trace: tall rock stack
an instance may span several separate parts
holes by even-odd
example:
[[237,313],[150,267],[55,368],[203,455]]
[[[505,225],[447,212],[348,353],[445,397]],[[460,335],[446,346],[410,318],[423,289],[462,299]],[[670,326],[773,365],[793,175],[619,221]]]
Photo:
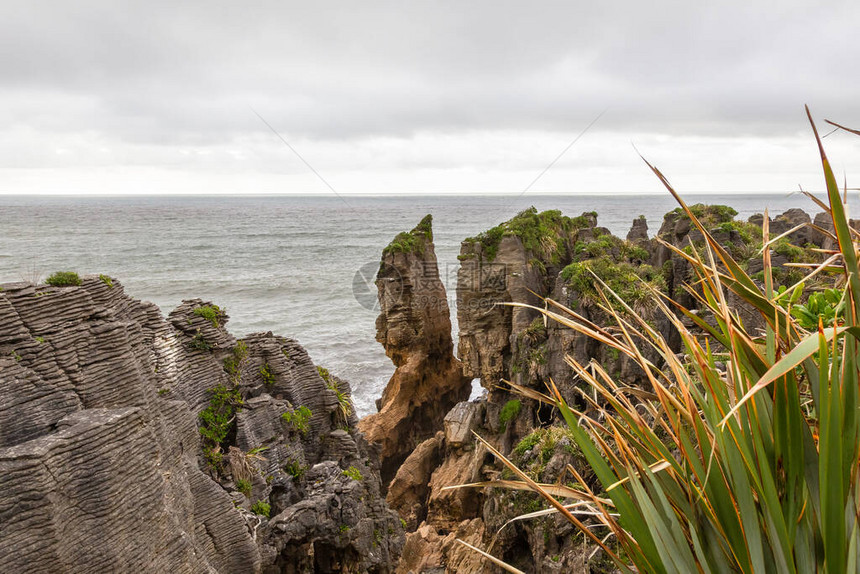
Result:
[[432,233],[432,217],[428,214],[412,231],[400,233],[384,250],[377,280],[380,313],[377,319],[377,339],[384,347],[396,368],[378,403],[379,412],[365,417],[359,425],[367,440],[381,445],[381,465],[383,482],[387,483],[417,444],[433,436],[442,426],[444,417],[453,406],[470,395],[470,379],[462,374],[460,363],[454,355],[450,317],[445,288],[439,277]]

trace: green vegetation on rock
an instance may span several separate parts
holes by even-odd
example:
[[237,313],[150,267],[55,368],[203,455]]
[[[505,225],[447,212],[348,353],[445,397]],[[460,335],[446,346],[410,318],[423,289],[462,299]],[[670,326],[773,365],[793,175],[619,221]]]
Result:
[[289,475],[298,480],[302,478],[307,469],[307,468],[303,466],[297,461],[293,460],[288,463],[284,466],[284,471]]
[[360,471],[354,466],[349,466],[346,470],[342,471],[342,475],[346,476],[353,480],[358,481],[362,481],[363,477]]
[[107,289],[112,289],[113,287],[113,283],[112,278],[107,275],[103,274],[99,274],[99,280],[109,288]]
[[317,371],[326,383],[327,387],[335,393],[339,406],[339,411],[343,419],[344,424],[348,423],[348,419],[352,412],[352,404],[348,394],[340,390],[336,380],[325,367],[317,366]]
[[246,498],[250,498],[251,493],[252,489],[252,485],[249,480],[241,479],[236,479],[236,490],[246,496]]
[[82,282],[78,274],[72,271],[57,271],[45,280],[47,284],[56,287],[80,286]]
[[239,390],[235,388],[229,389],[221,384],[209,390],[210,398],[209,406],[199,414],[199,431],[203,440],[204,454],[211,467],[217,467],[221,460],[223,451],[222,444],[235,425],[235,413],[244,404]]
[[[572,290],[584,301],[595,303],[600,301],[594,277],[592,273],[598,277],[628,305],[634,307],[644,303],[653,297],[645,285],[663,291],[667,287],[663,275],[650,265],[645,264],[637,265],[625,262],[613,262],[606,257],[571,263],[562,270],[561,276]],[[612,304],[618,303],[607,293]]]
[[[539,213],[535,207],[531,207],[518,214],[510,220],[483,232],[475,237],[467,238],[463,243],[480,244],[483,258],[488,261],[493,261],[497,255],[499,244],[504,236],[514,236],[519,238],[526,250],[537,256],[541,262],[556,264],[560,262],[569,235],[573,230],[588,227],[590,223],[589,217],[583,216],[572,218],[565,216],[558,210],[550,210]],[[470,256],[466,255],[461,260]]]
[[205,305],[194,308],[193,314],[200,317],[210,322],[215,328],[220,327],[220,321],[225,317],[225,311],[216,305]]
[[224,369],[230,377],[235,383],[239,381],[241,374],[241,368],[243,364],[248,356],[248,351],[247,344],[240,339],[230,353],[232,354],[226,358],[223,363]]
[[312,413],[308,407],[302,405],[290,412],[284,412],[281,416],[284,421],[292,426],[295,430],[306,436],[310,428],[309,423]]
[[209,351],[212,349],[212,345],[207,341],[199,329],[198,329],[195,335],[194,335],[188,345],[193,349],[203,351]]
[[270,367],[268,363],[265,363],[261,366],[259,371],[265,385],[270,386],[274,385],[275,381],[275,375],[271,371]]
[[423,247],[426,242],[432,242],[433,238],[432,229],[432,214],[427,214],[415,228],[408,232],[400,232],[383,251],[383,256],[392,253],[410,253],[417,250],[418,254],[423,254]]
[[517,418],[520,412],[522,404],[520,400],[513,399],[506,402],[506,403],[502,408],[499,415],[499,420],[503,433],[507,427],[507,423]]
[[257,500],[251,508],[251,511],[255,514],[263,516],[269,518],[270,516],[271,508],[270,504],[265,502],[261,500]]
[[[737,214],[736,210],[728,206],[719,204],[709,205],[699,203],[689,206],[690,210],[697,219],[707,227],[714,227],[727,222],[731,222]],[[690,219],[682,208],[678,207],[671,212],[679,217],[679,219]]]

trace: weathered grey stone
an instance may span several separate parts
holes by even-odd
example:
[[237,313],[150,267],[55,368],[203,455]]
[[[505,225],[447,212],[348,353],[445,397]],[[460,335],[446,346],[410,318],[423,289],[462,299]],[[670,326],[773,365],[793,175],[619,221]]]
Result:
[[[357,530],[350,537],[353,555],[341,563],[352,570],[391,572],[403,541],[400,522],[384,502],[373,452],[357,433],[355,415],[343,416],[334,388],[323,379],[299,343],[267,333],[250,336],[237,369],[226,373],[224,361],[235,357],[236,340],[224,328],[226,313],[216,326],[193,312],[208,301],[185,301],[165,320],[154,305],[129,298],[117,280],[110,285],[96,277],[84,277],[81,286],[63,288],[6,283],[0,291],[0,572],[145,572],[232,573],[274,571],[291,555],[316,547],[316,561],[333,560],[339,547],[325,545],[341,533],[332,521],[319,525],[300,542],[279,538],[265,519],[248,511],[256,501],[270,502],[273,513],[283,513],[323,486],[303,477],[306,468],[321,461],[338,468],[338,504],[349,509]],[[214,386],[238,388],[245,403],[235,414],[235,426],[221,446],[227,451],[223,468],[207,468],[202,452],[198,416],[209,404]],[[306,432],[300,432],[281,417],[304,405],[312,411]],[[237,492],[231,469],[239,474],[253,482],[249,498]],[[353,465],[363,477],[360,485],[348,485],[341,470]],[[335,380],[340,395],[350,397],[347,382]],[[386,548],[383,554],[370,551],[378,538]],[[264,380],[260,369],[266,365],[270,374]]]
[[477,428],[481,421],[483,416],[484,404],[480,402],[460,402],[445,416],[444,423],[445,441],[452,446],[460,446],[474,442],[474,437],[472,431]]

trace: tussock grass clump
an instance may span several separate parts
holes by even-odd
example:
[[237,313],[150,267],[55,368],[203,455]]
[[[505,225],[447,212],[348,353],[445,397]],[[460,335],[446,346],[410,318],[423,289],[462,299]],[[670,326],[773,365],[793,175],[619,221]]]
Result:
[[46,279],[46,284],[56,287],[80,286],[82,283],[81,279],[77,273],[72,271],[57,271]]
[[[710,319],[652,292],[659,309],[680,334],[683,353],[676,353],[665,339],[606,283],[595,279],[597,294],[618,327],[609,330],[583,321],[577,314],[554,302],[540,313],[629,357],[639,365],[649,381],[647,388],[634,390],[605,371],[595,360],[586,366],[568,357],[568,361],[587,389],[577,398],[587,406],[582,411],[569,404],[551,382],[548,395],[512,385],[527,396],[556,406],[600,484],[600,493],[580,479],[577,492],[539,483],[484,441],[484,445],[519,479],[508,486],[530,489],[604,551],[621,572],[674,573],[678,572],[829,573],[857,572],[860,565],[860,490],[857,483],[860,464],[860,276],[857,257],[857,233],[850,229],[839,189],[813,124],[824,171],[829,205],[822,203],[834,223],[833,238],[839,246],[823,263],[809,265],[807,278],[829,269],[841,275],[839,287],[807,302],[800,320],[792,308],[796,287],[774,290],[767,216],[762,231],[763,285],[754,281],[709,230],[713,227],[681,199],[660,171],[648,164],[678,202],[679,208],[704,237],[704,247],[687,252],[669,247],[689,262],[695,276],[686,290]],[[738,313],[737,300],[759,312],[766,326],[763,333],[747,331]],[[493,561],[512,572],[516,570],[491,557]],[[730,291],[737,301],[728,305]]]

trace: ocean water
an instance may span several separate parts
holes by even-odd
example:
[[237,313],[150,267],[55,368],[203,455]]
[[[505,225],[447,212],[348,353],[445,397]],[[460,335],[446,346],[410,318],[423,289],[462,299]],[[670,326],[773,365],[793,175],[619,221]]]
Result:
[[[368,308],[362,281],[355,282],[357,271],[377,268],[382,248],[399,232],[411,229],[427,212],[433,214],[435,243],[442,278],[448,288],[455,334],[454,291],[460,241],[509,218],[532,204],[539,209],[559,209],[569,216],[597,210],[599,223],[623,238],[635,216],[645,215],[652,235],[658,230],[663,214],[677,206],[670,196],[539,196],[530,194],[520,197],[487,196],[309,197],[283,196],[80,197],[58,196],[0,196],[0,282],[43,279],[56,270],[75,270],[82,274],[104,273],[120,279],[129,295],[156,303],[166,314],[185,298],[207,298],[226,309],[230,317],[228,328],[237,336],[265,330],[295,338],[306,347],[314,361],[351,382],[359,416],[375,411],[374,403],[395,369],[374,337],[376,312]],[[743,219],[767,207],[772,215],[797,206],[811,213],[818,211],[808,198],[796,195],[692,196],[687,201],[731,204]]]

